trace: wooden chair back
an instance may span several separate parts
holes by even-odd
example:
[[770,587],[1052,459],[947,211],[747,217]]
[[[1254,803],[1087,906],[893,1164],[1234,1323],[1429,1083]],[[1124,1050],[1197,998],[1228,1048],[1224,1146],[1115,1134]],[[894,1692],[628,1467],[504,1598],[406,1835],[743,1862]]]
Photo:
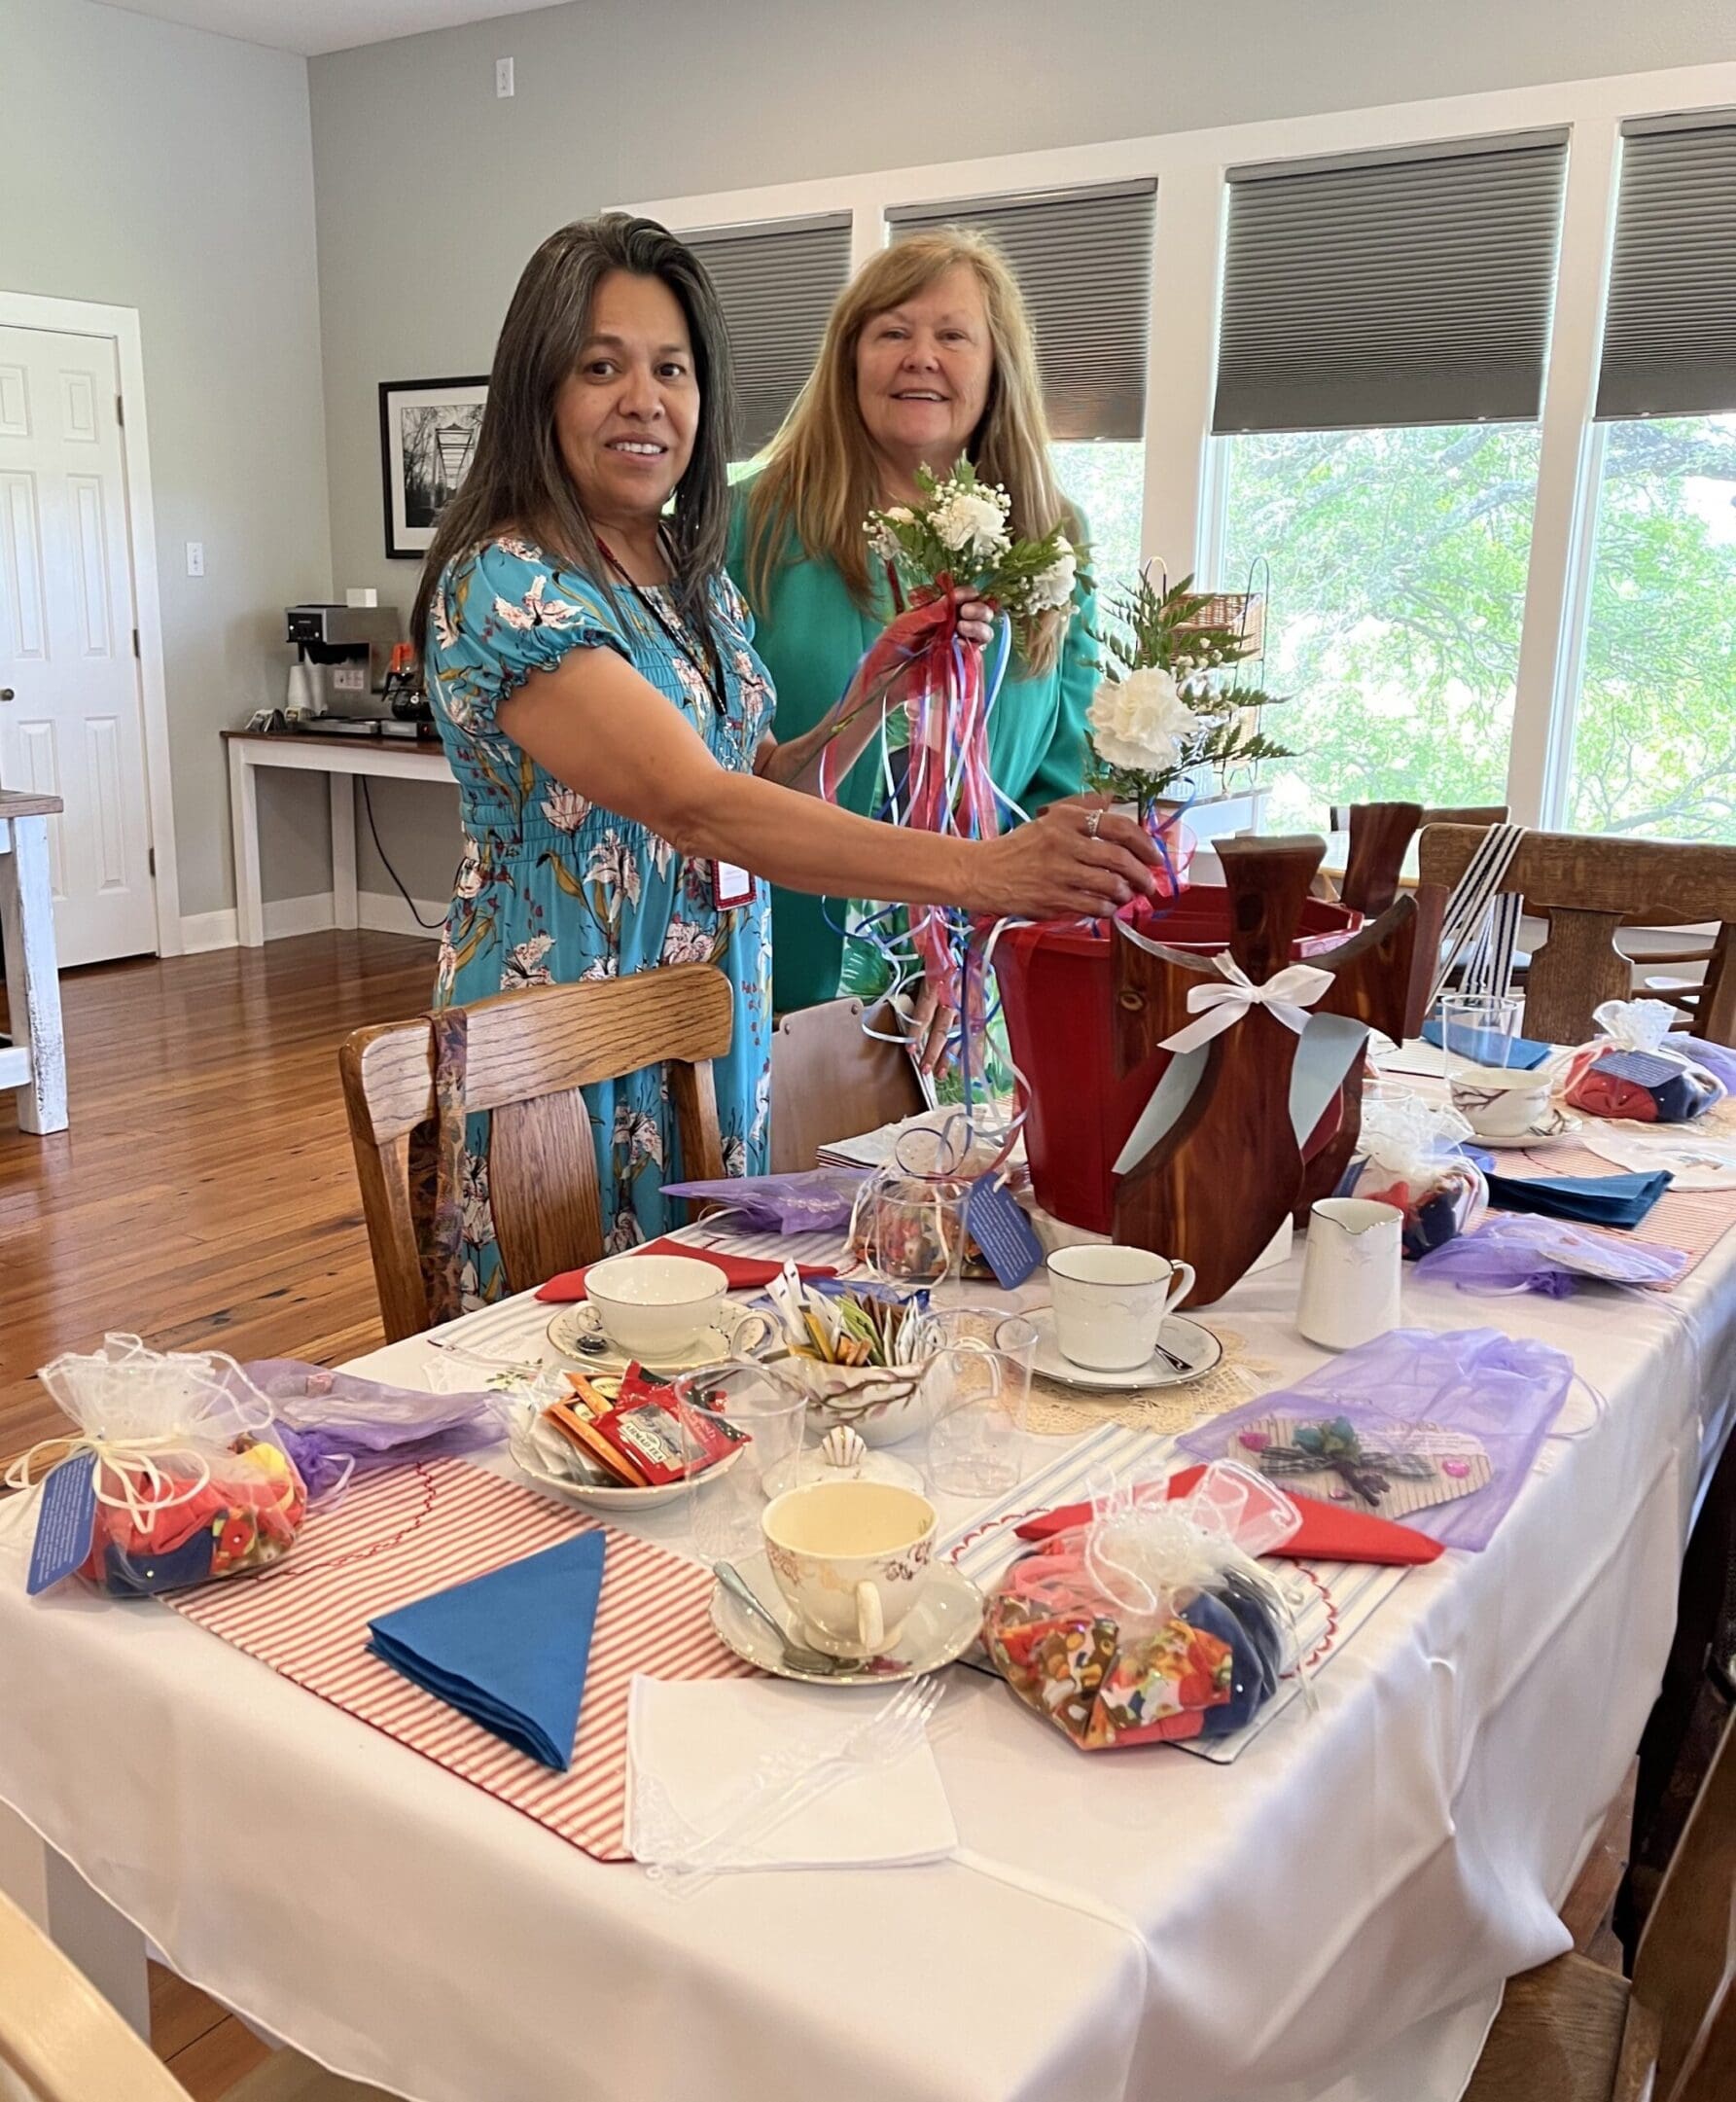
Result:
[[[1736,919],[1736,847],[1564,834],[1528,833],[1508,872],[1507,888],[1524,896],[1526,911],[1548,921],[1548,940],[1533,956],[1526,987],[1526,1032],[1533,1038],[1575,1045],[1593,1035],[1592,1012],[1603,1000],[1630,997],[1633,966],[1615,946],[1614,934],[1624,925],[1678,927],[1715,921],[1720,935],[1692,1021],[1693,1033],[1726,1045],[1736,1044],[1736,966],[1724,967],[1733,950],[1728,932]],[[1437,935],[1446,898],[1484,837],[1485,827],[1438,824],[1426,827],[1419,841],[1420,943]]]
[[[727,980],[711,964],[662,967],[623,978],[505,993],[468,1006],[467,1111],[490,1113],[489,1194],[505,1275],[511,1290],[522,1290],[604,1253],[596,1152],[582,1087],[666,1063],[687,1178],[716,1178],[724,1173],[711,1064],[731,1047],[732,998]],[[340,1047],[339,1066],[384,1327],[389,1341],[418,1333],[430,1325],[409,1192],[409,1134],[436,1115],[432,1020],[423,1017],[359,1029]]]
[[1632,1981],[1633,1998],[1649,2017],[1656,2034],[1655,2102],[1729,2102],[1736,2093],[1736,1718],[1730,1719],[1667,1871],[1636,1954]]
[[38,2102],[187,2102],[187,2092],[129,2025],[21,1909],[0,1892],[0,2096],[20,2091]]
[[909,1056],[901,1045],[864,1033],[864,1001],[848,997],[787,1013],[778,1022],[772,1041],[770,1155],[773,1173],[813,1168],[821,1145],[857,1135],[916,1113],[925,1107],[921,1087]]

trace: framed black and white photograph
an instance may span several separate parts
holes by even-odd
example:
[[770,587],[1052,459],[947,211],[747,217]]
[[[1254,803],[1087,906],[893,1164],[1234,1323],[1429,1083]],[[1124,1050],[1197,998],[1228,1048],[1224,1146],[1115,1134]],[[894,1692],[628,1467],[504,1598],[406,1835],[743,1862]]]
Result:
[[429,548],[440,512],[459,486],[472,462],[481,423],[488,383],[484,376],[380,383],[379,392],[386,553],[391,557],[418,557]]

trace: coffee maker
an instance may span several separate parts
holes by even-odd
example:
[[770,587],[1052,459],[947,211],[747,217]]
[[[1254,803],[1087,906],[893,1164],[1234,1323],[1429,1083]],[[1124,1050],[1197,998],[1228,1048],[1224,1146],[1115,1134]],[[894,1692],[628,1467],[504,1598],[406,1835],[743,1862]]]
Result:
[[393,607],[310,603],[286,608],[286,641],[297,648],[298,659],[291,671],[286,711],[293,721],[299,718],[373,722],[390,712],[381,697],[393,651],[401,636],[400,613]]

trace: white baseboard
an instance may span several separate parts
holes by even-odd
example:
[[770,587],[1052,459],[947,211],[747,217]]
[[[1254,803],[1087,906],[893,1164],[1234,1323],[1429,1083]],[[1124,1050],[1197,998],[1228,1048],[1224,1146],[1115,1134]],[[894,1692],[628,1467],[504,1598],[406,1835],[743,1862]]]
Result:
[[[401,896],[361,891],[358,896],[358,920],[362,929],[438,940],[447,902],[417,901],[417,910],[433,927],[419,926]],[[265,933],[266,942],[330,930],[335,926],[334,896],[328,892],[264,903]],[[237,913],[232,909],[182,916],[181,929],[184,953],[196,953],[235,946],[238,943]]]

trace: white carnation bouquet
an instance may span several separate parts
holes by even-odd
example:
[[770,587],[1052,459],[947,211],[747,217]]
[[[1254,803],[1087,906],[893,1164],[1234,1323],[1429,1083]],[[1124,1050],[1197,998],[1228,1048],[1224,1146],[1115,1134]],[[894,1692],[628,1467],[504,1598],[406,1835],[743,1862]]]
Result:
[[1093,752],[1090,786],[1135,805],[1146,819],[1175,787],[1205,767],[1219,768],[1293,755],[1258,729],[1258,712],[1278,698],[1244,679],[1237,668],[1259,654],[1258,601],[1239,595],[1198,593],[1190,577],[1174,586],[1152,582],[1149,573],[1110,603],[1102,640],[1107,670],[1086,717]]
[[886,565],[900,586],[919,599],[953,586],[1005,611],[1012,622],[1015,637],[1024,648],[1036,623],[1072,606],[1080,573],[1079,554],[1058,525],[1039,539],[1013,540],[1009,527],[1010,496],[1000,485],[978,481],[971,461],[963,460],[942,480],[925,468],[917,469],[920,503],[871,512],[865,525],[870,552]]

